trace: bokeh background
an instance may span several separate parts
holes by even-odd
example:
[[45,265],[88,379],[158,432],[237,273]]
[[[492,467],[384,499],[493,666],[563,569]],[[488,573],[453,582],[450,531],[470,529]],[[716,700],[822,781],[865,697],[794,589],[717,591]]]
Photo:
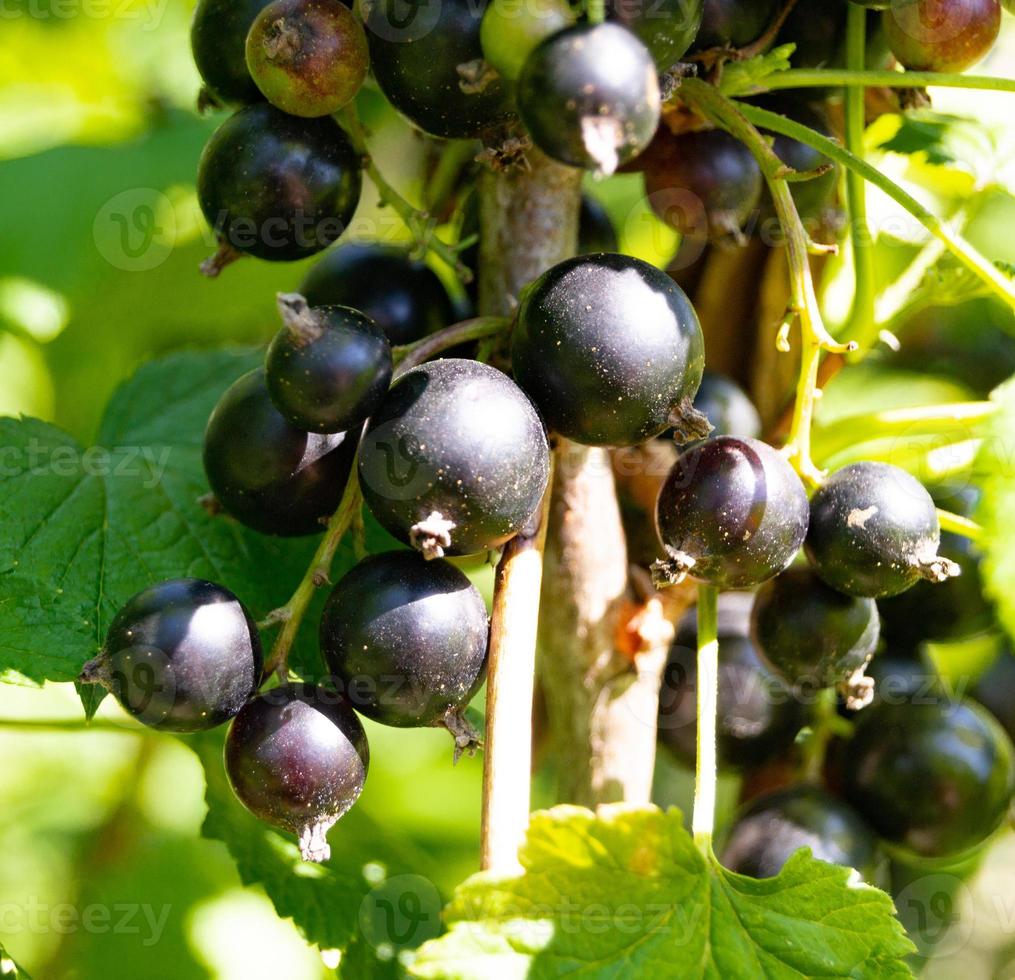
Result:
[[[240,262],[215,282],[200,277],[196,268],[212,247],[196,204],[193,181],[200,149],[221,117],[200,117],[193,108],[199,82],[189,56],[190,0],[0,0],[0,414],[27,414],[55,422],[88,445],[111,390],[144,360],[184,347],[263,343],[276,329],[273,294],[297,287],[307,266]],[[36,977],[275,978],[298,980],[328,975],[334,964],[307,945],[259,890],[244,888],[223,845],[202,838],[203,774],[195,755],[176,739],[146,735],[125,724],[109,698],[89,729],[72,686],[37,689],[0,686],[0,943]],[[344,847],[375,825],[403,840],[415,866],[445,895],[477,865],[481,765],[475,759],[451,769],[446,735],[435,732],[395,732],[370,726],[375,765]],[[863,398],[882,408],[905,374],[872,388],[886,370],[933,369],[925,390],[951,398],[978,397],[1015,371],[1015,343],[988,302],[929,313],[930,349],[915,363],[852,369],[825,401],[824,415],[861,411]],[[960,925],[944,912],[929,927],[953,938],[930,944],[940,955],[924,972],[933,977],[1015,977],[1005,950],[1015,946],[1015,844],[1003,838],[969,883],[967,914]],[[610,207],[626,250],[661,263],[674,253],[675,237],[648,214],[635,177],[589,187]],[[411,198],[419,193],[425,144],[367,93],[364,109],[381,169]],[[1015,199],[1001,193],[974,221],[968,234],[987,254],[1015,263]],[[1011,122],[1011,97],[941,92],[936,106],[997,123]],[[367,192],[352,235],[398,241],[405,233]],[[1011,22],[984,72],[1010,74],[1015,46]],[[988,661],[994,649],[975,649],[939,658],[957,673]],[[663,762],[666,801],[686,804],[689,781]],[[830,314],[842,313],[849,299],[837,294],[834,271],[827,286]],[[875,222],[892,218],[887,202],[874,199]],[[475,569],[476,580],[489,591],[489,570]],[[977,355],[964,362],[954,354],[965,345]],[[893,165],[900,179],[909,165],[901,159]]]

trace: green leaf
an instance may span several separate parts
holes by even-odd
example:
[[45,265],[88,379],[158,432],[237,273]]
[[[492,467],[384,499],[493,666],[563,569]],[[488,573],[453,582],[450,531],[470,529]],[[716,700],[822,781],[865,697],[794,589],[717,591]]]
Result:
[[1015,637],[1015,447],[1011,438],[1015,430],[1015,377],[996,390],[991,397],[1001,408],[991,421],[987,436],[983,441],[974,467],[983,492],[976,518],[984,528],[978,544],[984,555],[983,569],[986,590],[996,604],[998,617],[1008,636]]
[[2,943],[0,943],[0,980],[31,980],[29,974],[19,966],[9,954]]
[[946,168],[975,176],[977,184],[986,184],[993,180],[999,162],[997,142],[993,134],[978,120],[924,109],[911,111],[897,117],[897,130],[878,145],[884,150],[914,157],[922,164],[937,168]]
[[442,900],[431,879],[411,871],[427,860],[407,848],[367,816],[362,805],[353,808],[329,833],[332,855],[327,863],[314,865],[301,861],[295,839],[258,820],[236,801],[223,769],[221,737],[211,733],[187,741],[197,752],[205,768],[207,813],[203,829],[204,836],[226,843],[245,885],[262,886],[280,916],[291,919],[304,936],[323,950],[340,952],[339,975],[357,980],[392,980],[402,974],[398,956],[439,933]]
[[[308,566],[315,544],[314,539],[282,540],[255,534],[226,518],[210,518],[197,501],[207,490],[201,459],[202,436],[209,413],[225,388],[261,360],[259,353],[187,352],[145,365],[112,397],[100,429],[100,445],[87,450],[61,430],[34,419],[0,418],[0,680],[35,683],[74,680],[83,662],[98,650],[112,615],[133,593],[160,580],[184,576],[204,577],[227,585],[247,604],[256,619],[284,603]],[[318,661],[310,630],[304,630],[302,659],[309,665]],[[84,703],[89,714],[98,706],[91,689]],[[339,562],[352,563],[351,548],[345,548]]]
[[612,804],[594,813],[571,805],[535,814],[520,856],[525,872],[515,878],[480,873],[461,885],[445,914],[451,931],[422,948],[410,968],[411,976],[436,980],[584,977],[609,978],[648,976],[662,980],[746,977],[787,978],[899,978],[913,976],[902,959],[912,951],[886,894],[860,882],[852,871],[813,860],[806,851],[795,855],[777,878],[757,881],[728,872],[698,852],[677,811]]
[[721,91],[728,96],[741,96],[757,93],[765,90],[764,80],[773,74],[789,69],[791,65],[790,59],[796,47],[795,43],[788,43],[776,47],[765,53],[743,61],[728,61],[723,67],[720,85]]

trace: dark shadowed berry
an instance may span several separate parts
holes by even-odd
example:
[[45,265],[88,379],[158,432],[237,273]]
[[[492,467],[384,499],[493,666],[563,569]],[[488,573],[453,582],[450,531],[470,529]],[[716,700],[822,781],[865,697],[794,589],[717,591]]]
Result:
[[994,715],[1011,738],[1015,738],[1015,656],[1007,646],[978,682],[972,695]]
[[718,241],[742,240],[742,229],[759,206],[764,182],[761,171],[750,150],[740,141],[721,130],[708,130],[674,135],[662,125],[645,157],[644,176],[646,195],[653,210],[664,222],[685,235]]
[[[727,769],[743,769],[755,767],[790,750],[804,719],[803,709],[784,683],[763,664],[750,640],[741,636],[720,634],[717,729],[717,752],[720,766]],[[686,764],[693,768],[696,754],[697,676],[696,638],[693,631],[682,630],[670,652],[663,676],[659,702],[658,739]]]
[[649,51],[659,71],[664,71],[674,66],[689,49],[701,27],[703,0],[607,0],[606,7],[608,18],[622,24],[638,36]]
[[791,568],[764,584],[757,594],[752,615],[752,635],[760,653],[773,668],[791,684],[812,690],[844,684],[852,679],[859,700],[869,701],[871,684],[853,676],[862,671],[875,651],[879,637],[879,618],[875,602],[871,599],[848,596],[831,589],[808,568]]
[[607,211],[598,200],[583,193],[579,213],[578,246],[577,254],[582,255],[599,252],[619,252],[617,232]]
[[707,440],[683,453],[663,484],[657,504],[657,526],[667,557],[652,568],[661,583],[678,581],[686,575],[721,588],[746,588],[762,583],[787,568],[799,550],[807,530],[808,513],[806,493],[797,474],[775,449],[757,440],[723,437]]
[[420,549],[427,557],[440,557],[445,553],[462,555],[496,548],[522,530],[540,503],[548,481],[549,449],[543,426],[533,405],[510,377],[482,363],[460,359],[442,359],[411,369],[395,383],[368,425],[359,459],[359,477],[365,500],[378,521],[397,538]]
[[370,243],[366,244],[343,244],[329,252],[309,271],[299,291],[312,306],[345,306],[361,311],[384,331],[392,345],[409,344],[456,321],[454,306],[438,276],[424,263],[411,258],[406,249]]
[[577,442],[590,445],[632,445],[650,439],[672,425],[684,440],[707,434],[708,426],[692,404],[700,382],[704,359],[703,339],[695,311],[685,294],[665,273],[638,259],[625,255],[602,253],[567,260],[551,268],[525,290],[519,306],[512,347],[512,363],[518,381],[534,400],[551,429]]
[[439,3],[415,0],[366,0],[362,6],[374,77],[389,102],[419,128],[435,136],[450,138],[473,137],[511,116],[505,86],[501,79],[489,75],[483,57],[480,33],[486,0],[443,0]]
[[341,433],[321,435],[294,428],[275,407],[269,395],[263,370],[258,369],[243,376],[225,392],[209,419],[204,442],[204,464],[210,487],[221,506],[241,523],[264,533],[285,536],[311,535],[323,530],[323,523],[337,507],[346,486],[355,453],[356,435]]
[[325,433],[344,432],[363,422],[379,405],[388,389],[392,374],[392,359],[389,341],[374,323],[356,310],[335,306],[311,308],[300,294],[279,294],[278,301],[285,325],[270,344],[266,360],[266,383],[274,404],[291,425],[310,432]]
[[695,51],[719,47],[741,48],[750,44],[759,38],[774,19],[777,9],[777,0],[704,0],[702,22],[694,44]]
[[757,438],[761,435],[762,423],[757,410],[747,394],[733,381],[724,375],[706,369],[703,374],[701,384],[694,400],[694,408],[703,414],[711,425],[713,437],[726,435],[744,438]]
[[245,44],[250,27],[269,0],[199,0],[195,9],[191,29],[191,45],[194,60],[205,87],[206,95],[202,98],[223,105],[239,105],[261,101],[263,97],[249,74],[245,57]]
[[327,665],[356,710],[383,724],[399,727],[446,726],[455,735],[460,749],[469,748],[475,739],[462,715],[485,678],[489,618],[481,595],[462,572],[444,560],[427,561],[414,551],[395,551],[366,558],[339,581],[328,600],[321,624],[321,649]]
[[519,112],[536,146],[550,157],[568,165],[608,174],[643,151],[649,144],[660,120],[661,100],[656,67],[645,45],[627,29],[612,22],[595,25],[581,25],[559,32],[541,43],[527,60],[519,78],[517,96]]
[[237,112],[215,132],[204,149],[198,169],[198,195],[202,211],[222,245],[219,258],[208,263],[204,271],[212,276],[238,252],[273,261],[290,261],[310,256],[326,247],[343,233],[358,204],[361,186],[360,162],[344,132],[333,119],[299,119],[262,102]]
[[900,594],[922,578],[939,583],[959,573],[958,565],[938,554],[940,529],[934,501],[919,481],[899,468],[882,463],[864,462],[848,466],[834,473],[812,498],[810,524],[805,549],[818,574],[832,587],[847,594],[878,598]]
[[885,31],[891,51],[904,67],[914,70],[945,72],[961,72],[986,56],[997,38],[1001,22],[1001,7],[997,0],[895,0],[883,14]]
[[247,66],[253,80],[267,100],[284,112],[303,117],[318,117],[334,113],[350,102],[363,84],[369,65],[367,41],[362,27],[352,12],[338,0],[272,0],[253,23],[246,44]]
[[884,839],[922,857],[938,858],[958,855],[983,843],[1002,823],[1011,804],[1014,778],[1012,744],[995,719],[982,706],[966,701],[929,701],[925,703],[875,704],[858,715],[854,737],[842,747],[842,772],[844,796]]
[[369,754],[367,740],[361,724],[348,702],[335,692],[300,683],[282,686],[259,695],[244,707],[231,724],[225,744],[225,766],[232,788],[241,802],[259,818],[297,836],[303,859],[319,863],[331,857],[326,834],[357,800],[367,777]]
[[848,805],[816,786],[800,784],[757,798],[739,813],[728,834],[720,861],[730,870],[758,879],[775,877],[791,857],[802,848],[809,848],[814,858],[830,863],[853,868],[869,883],[877,883],[883,876],[884,863],[879,854],[877,840],[863,819]]
[[232,718],[255,692],[261,680],[263,662],[261,645],[255,622],[235,595],[221,586],[195,578],[166,581],[136,594],[121,608],[110,624],[101,654],[83,667],[81,682],[103,684],[128,712],[150,728],[189,733],[212,728]]

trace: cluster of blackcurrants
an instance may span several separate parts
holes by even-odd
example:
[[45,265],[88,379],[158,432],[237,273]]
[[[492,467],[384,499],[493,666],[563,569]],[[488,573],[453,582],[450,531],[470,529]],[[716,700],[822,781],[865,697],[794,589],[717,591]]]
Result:
[[[882,464],[862,463],[839,470],[812,497],[809,509],[786,469],[775,482],[755,457],[758,420],[748,397],[726,378],[707,375],[698,403],[723,436],[684,455],[729,455],[726,468],[693,475],[689,460],[666,481],[696,488],[690,498],[671,488],[660,497],[660,529],[680,502],[708,500],[708,543],[691,545],[690,558],[701,548],[711,559],[704,569],[692,563],[690,573],[724,587],[719,606],[718,760],[722,770],[741,773],[743,806],[725,836],[722,861],[730,869],[756,877],[774,876],[797,850],[808,846],[817,858],[855,868],[867,881],[889,888],[908,866],[958,867],[999,829],[1009,811],[1015,786],[1014,717],[1007,702],[1015,679],[1015,659],[1005,654],[975,692],[975,700],[952,692],[924,653],[925,643],[953,643],[987,635],[996,625],[993,609],[983,593],[977,552],[966,537],[938,532],[933,498],[909,475]],[[658,721],[659,742],[685,764],[695,765],[697,704],[696,625],[692,615],[680,628],[664,673]],[[747,500],[760,529],[767,508],[796,515],[791,521],[812,565],[795,564],[748,592],[773,565],[746,546],[755,535]],[[824,761],[801,782],[800,732],[814,725],[824,725],[834,737]],[[977,490],[942,486],[934,491],[954,510],[970,513],[979,499]],[[823,689],[840,688],[837,719],[818,718]],[[744,484],[742,509],[727,503],[725,481]],[[767,489],[785,486],[790,484],[793,506],[775,504]],[[731,542],[733,562],[724,570],[713,562]],[[679,546],[696,533],[689,519]],[[962,577],[951,576],[962,561]]]

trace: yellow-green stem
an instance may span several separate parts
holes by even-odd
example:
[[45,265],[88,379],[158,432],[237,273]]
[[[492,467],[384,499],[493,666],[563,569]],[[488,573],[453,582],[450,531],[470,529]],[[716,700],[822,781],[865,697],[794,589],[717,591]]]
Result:
[[983,527],[976,522],[966,517],[952,513],[938,508],[937,513],[941,529],[964,537],[972,541],[979,541],[983,533]]
[[717,611],[718,589],[701,583],[698,587],[697,622],[697,730],[695,788],[692,818],[692,831],[696,845],[707,857],[711,852],[714,827],[717,787],[718,640],[717,635]]

